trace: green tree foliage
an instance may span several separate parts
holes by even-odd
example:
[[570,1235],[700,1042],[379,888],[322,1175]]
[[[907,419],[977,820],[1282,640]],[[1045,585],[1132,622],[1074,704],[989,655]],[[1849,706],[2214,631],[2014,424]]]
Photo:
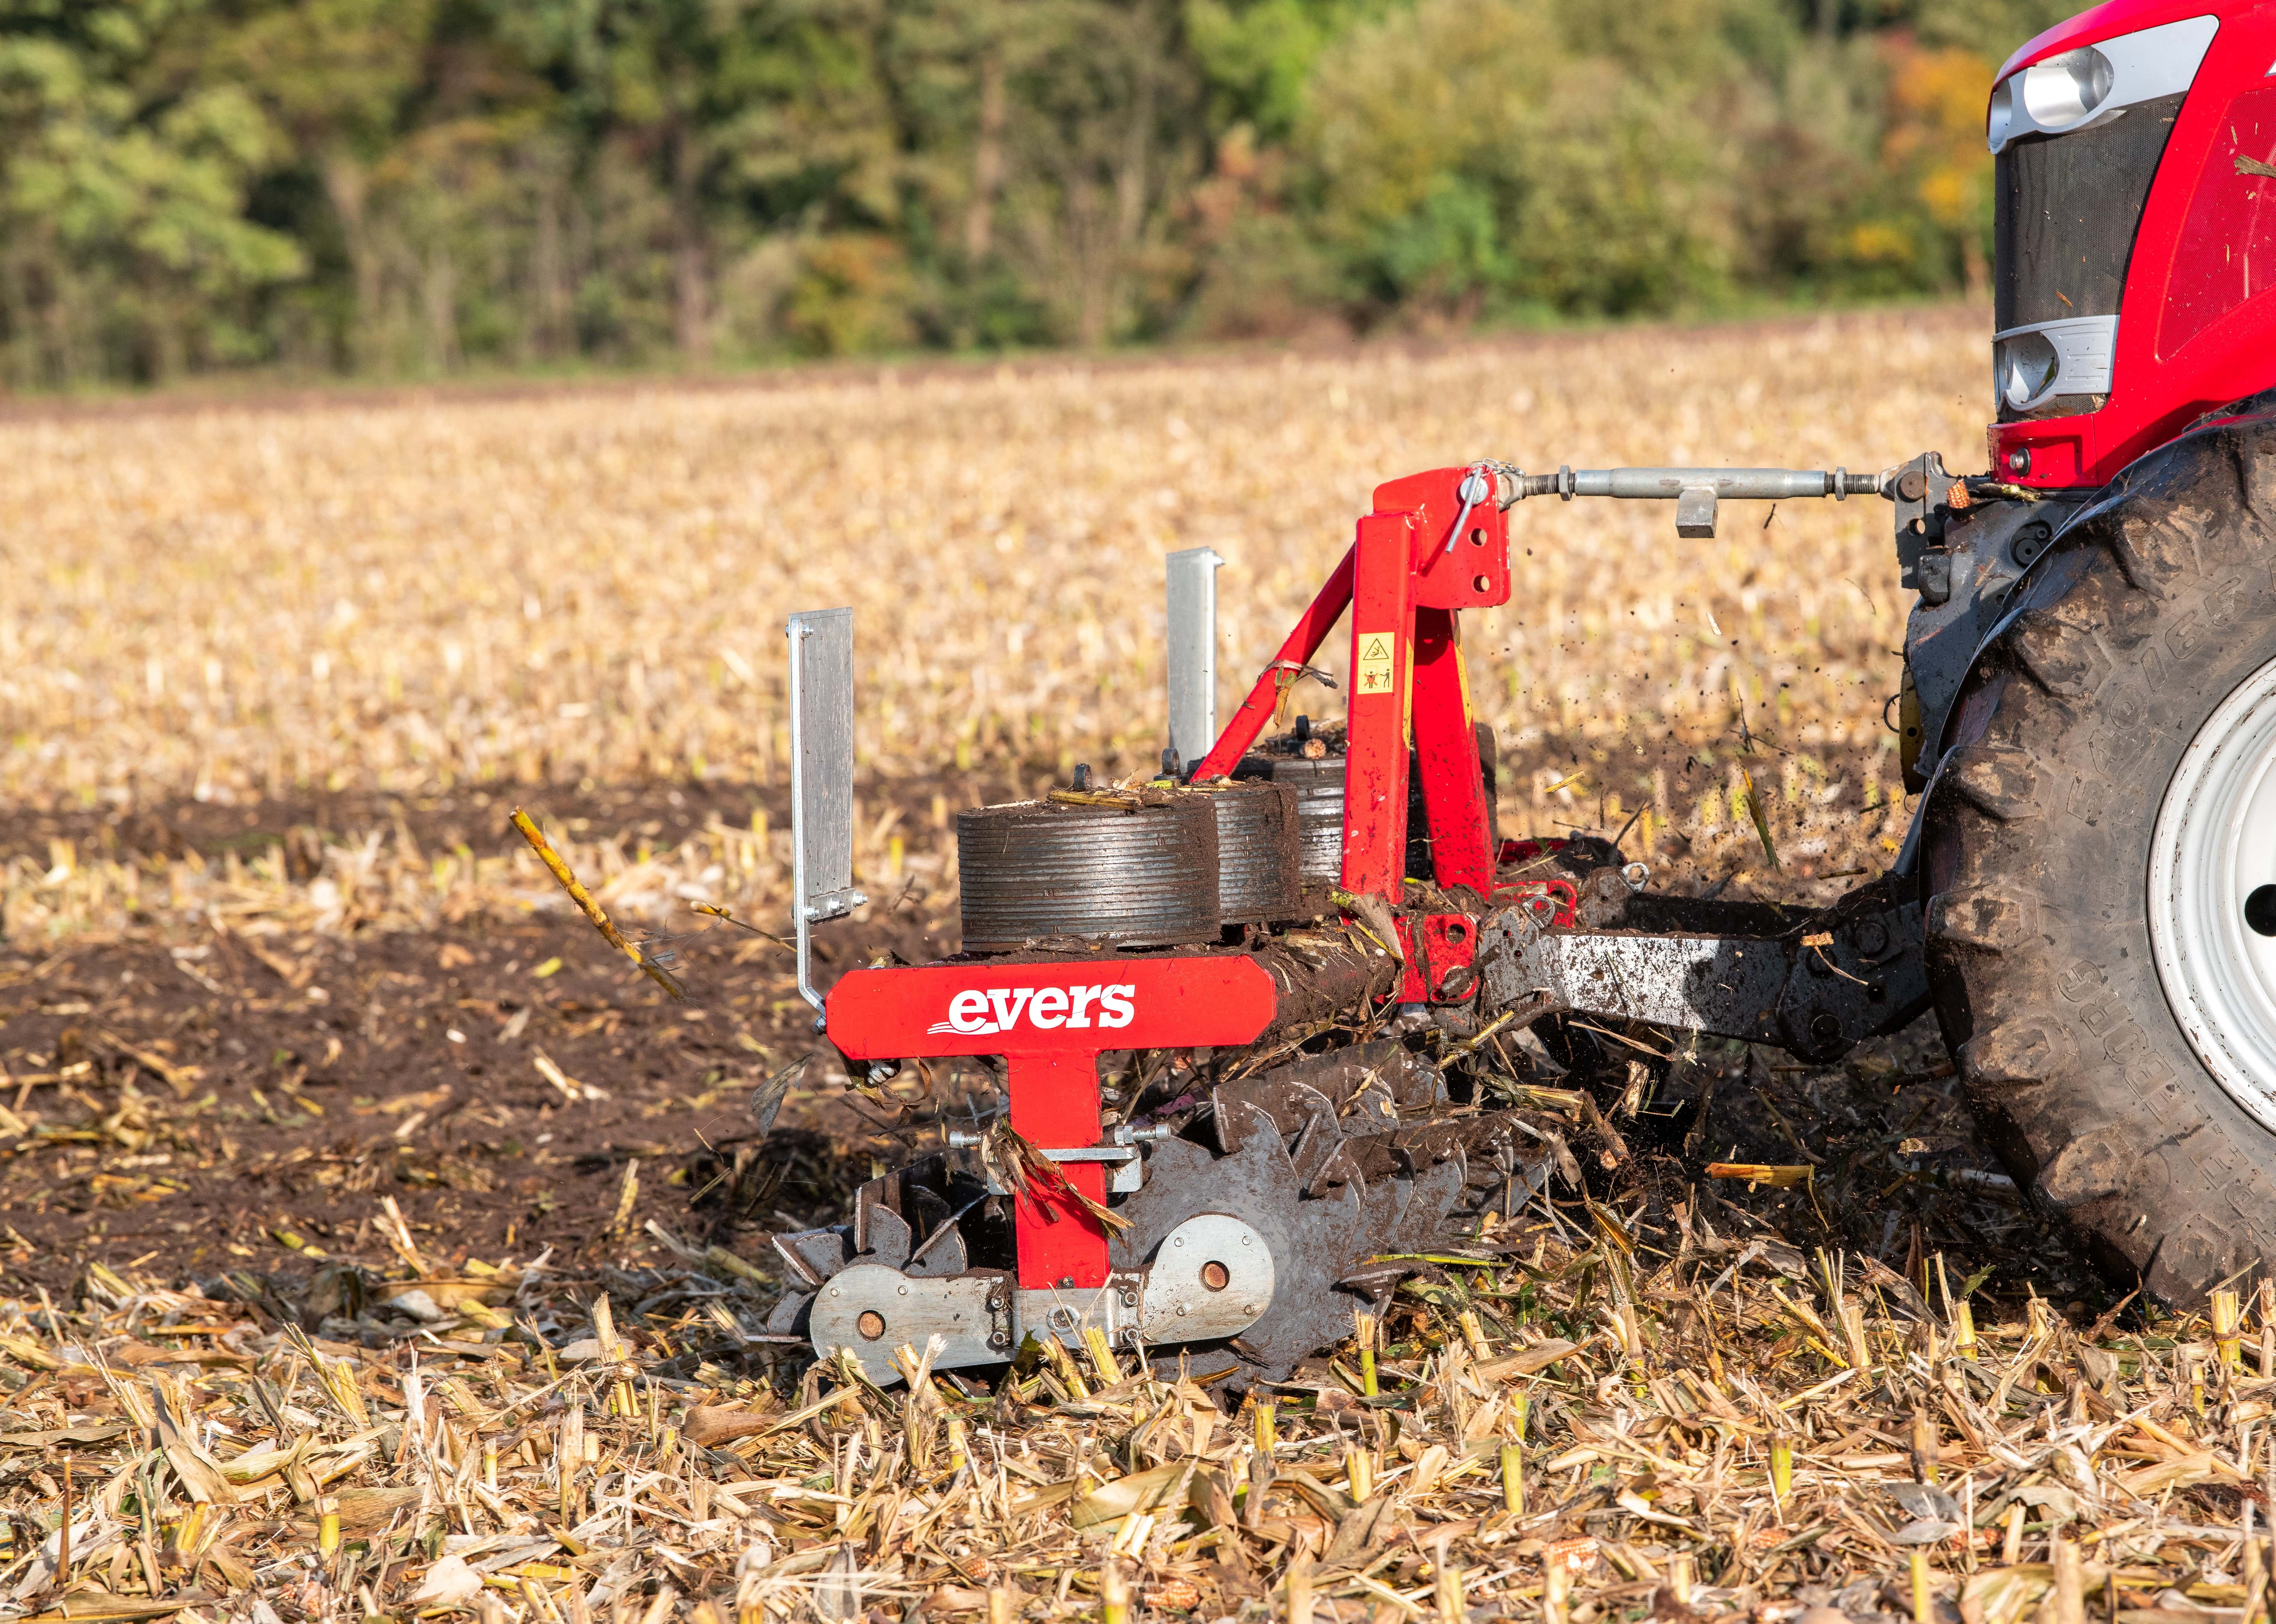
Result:
[[2061,11],[2063,0],[0,0],[0,384],[34,388],[258,364],[296,371],[416,376],[467,368],[646,363],[1217,336],[1719,307],[1741,298],[1873,296],[1983,285],[1989,205],[1980,111],[1993,65]]
[[162,41],[192,8],[185,0],[88,4],[82,0],[0,0],[0,333],[10,376],[49,383],[101,375],[159,378],[193,364],[223,365],[259,353],[247,302],[254,292],[304,273],[307,256],[297,242],[247,217],[254,178],[290,155],[281,133],[242,87],[172,72]]

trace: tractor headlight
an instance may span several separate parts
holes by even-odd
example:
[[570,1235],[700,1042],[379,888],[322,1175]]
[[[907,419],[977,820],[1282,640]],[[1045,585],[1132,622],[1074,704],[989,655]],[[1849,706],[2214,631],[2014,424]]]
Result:
[[2054,345],[2044,331],[2024,331],[1999,341],[1995,346],[1995,376],[2001,398],[2014,409],[2027,409],[2049,394],[2061,370],[2061,358]]
[[2076,317],[2013,328],[1994,334],[1995,386],[2007,410],[2031,412],[2056,397],[2103,395],[2109,391],[2113,367],[2118,317],[2111,315]]
[[2108,98],[2115,78],[2112,62],[2099,50],[2090,47],[2061,53],[2002,80],[1992,94],[1987,126],[1989,143],[1996,152],[2016,128],[2020,109],[2024,129],[2060,130],[2086,119]]
[[2100,50],[2088,47],[2057,55],[2010,77],[2005,85],[2019,95],[2035,123],[2043,128],[2057,128],[2075,123],[2093,112],[2108,97],[2113,80],[2113,64]]
[[2034,134],[2059,134],[2114,118],[2129,107],[2187,91],[2219,24],[2216,17],[2204,15],[2120,35],[2046,57],[2003,78],[1992,91],[1987,115],[1988,145],[1998,155],[2014,139]]

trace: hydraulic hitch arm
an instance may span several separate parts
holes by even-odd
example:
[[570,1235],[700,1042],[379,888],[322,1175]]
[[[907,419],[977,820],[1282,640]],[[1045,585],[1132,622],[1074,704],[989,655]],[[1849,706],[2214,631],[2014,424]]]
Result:
[[1530,497],[1556,496],[1567,502],[1576,497],[1676,501],[1678,535],[1700,539],[1713,538],[1719,500],[1781,500],[1831,497],[1839,502],[1852,495],[1893,495],[1893,473],[1852,474],[1841,467],[1832,471],[1767,468],[1633,467],[1586,471],[1561,466],[1555,474],[1529,474],[1497,465],[1506,495],[1505,506]]

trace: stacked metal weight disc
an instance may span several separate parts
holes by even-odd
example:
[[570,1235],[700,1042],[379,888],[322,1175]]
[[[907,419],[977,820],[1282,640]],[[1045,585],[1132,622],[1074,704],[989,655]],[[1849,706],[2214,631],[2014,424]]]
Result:
[[1318,759],[1278,758],[1271,763],[1271,783],[1292,789],[1295,798],[1301,881],[1305,885],[1335,885],[1341,876],[1346,759],[1339,754]]
[[1178,796],[1170,805],[1127,810],[1029,801],[960,812],[957,826],[963,945],[967,951],[1011,952],[1056,937],[1133,948],[1213,942],[1219,934],[1218,817],[1206,795]]
[[[1272,782],[1289,785],[1297,794],[1302,884],[1316,887],[1340,883],[1347,757],[1339,750],[1317,759],[1274,754],[1248,757],[1243,763],[1243,777],[1269,775]],[[1419,763],[1410,752],[1407,873],[1421,878],[1432,872],[1428,825]],[[1476,724],[1484,796],[1496,844],[1498,840],[1497,803],[1498,750],[1490,726]]]
[[1278,782],[1251,780],[1215,786],[1204,795],[1216,813],[1219,910],[1222,922],[1227,925],[1294,919],[1301,914],[1298,800],[1293,787]]

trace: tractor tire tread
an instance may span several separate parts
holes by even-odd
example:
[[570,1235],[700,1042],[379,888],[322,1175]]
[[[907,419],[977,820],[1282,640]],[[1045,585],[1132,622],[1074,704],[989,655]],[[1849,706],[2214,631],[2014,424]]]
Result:
[[2072,518],[2016,591],[2007,624],[1983,651],[1947,721],[1946,753],[1931,794],[1924,853],[1928,951],[1937,1015],[1986,1138],[2033,1198],[2075,1226],[2105,1267],[2174,1302],[2191,1303],[2235,1270],[2276,1265],[2276,1139],[2226,1093],[2191,1051],[2166,1003],[2150,950],[2146,885],[2148,844],[2172,770],[2205,717],[2245,675],[2276,657],[2276,416],[2212,424],[2149,454]]

